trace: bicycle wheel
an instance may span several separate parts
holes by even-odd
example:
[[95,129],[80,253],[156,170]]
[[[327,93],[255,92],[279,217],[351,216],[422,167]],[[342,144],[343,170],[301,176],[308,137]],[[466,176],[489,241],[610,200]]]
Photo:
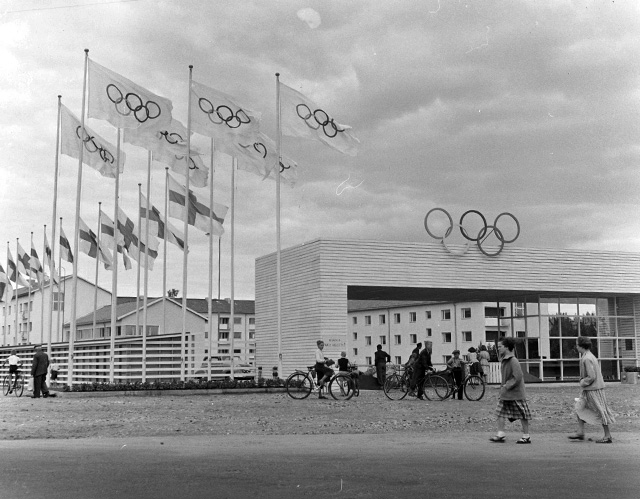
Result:
[[3,393],[6,397],[9,393],[10,389],[10,379],[9,375],[6,375],[3,379]]
[[307,398],[311,393],[313,384],[308,374],[297,372],[290,375],[287,379],[285,384],[288,395],[293,398],[299,400]]
[[449,385],[446,380],[446,379],[438,375],[431,375],[426,378],[424,382],[423,389],[425,397],[429,400],[436,401],[444,400],[448,397],[450,389]]
[[464,393],[466,398],[470,401],[477,401],[481,400],[485,392],[485,384],[481,377],[477,375],[472,375],[467,377],[464,386]]
[[386,396],[391,400],[401,400],[406,397],[409,390],[409,387],[404,377],[400,376],[400,375],[396,373],[386,378],[383,390]]
[[329,384],[329,391],[332,397],[336,400],[347,400],[351,399],[354,394],[354,383],[350,375],[338,374],[332,378]]
[[17,397],[21,397],[23,393],[24,389],[24,377],[21,373],[17,378],[16,383],[14,387],[14,393]]

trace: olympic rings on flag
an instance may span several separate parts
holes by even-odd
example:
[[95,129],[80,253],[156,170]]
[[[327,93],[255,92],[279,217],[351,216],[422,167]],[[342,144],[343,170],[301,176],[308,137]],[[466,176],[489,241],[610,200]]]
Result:
[[[189,157],[189,169],[192,170],[198,170],[199,168],[195,163],[192,157]],[[185,155],[180,156],[176,155],[175,156],[176,160],[180,161],[184,159],[185,157]]]
[[251,123],[251,119],[241,107],[235,113],[228,105],[222,105],[215,107],[212,102],[205,98],[199,98],[198,105],[203,112],[208,115],[208,119],[214,124],[226,124],[228,127],[233,129],[238,128],[242,125]]
[[[114,84],[110,83],[106,88],[106,92],[109,99],[114,105],[117,112],[123,116],[129,116],[132,112],[134,117],[139,123],[143,123],[150,119],[152,120],[158,118],[162,113],[160,106],[154,101],[150,101],[143,102],[142,98],[136,93],[130,92],[123,95],[122,91]],[[123,103],[125,106],[118,106]]]
[[[434,208],[429,211],[425,217],[424,222],[425,229],[429,235],[435,239],[441,240],[446,249],[451,253],[457,255],[462,255],[468,250],[470,242],[475,242],[482,253],[490,257],[499,255],[505,244],[512,243],[519,237],[520,231],[520,224],[516,217],[510,213],[506,212],[501,213],[497,216],[492,225],[488,225],[486,219],[483,214],[476,210],[468,210],[462,215],[458,224],[454,224],[451,215],[445,210],[441,208]],[[429,216],[435,212],[441,212],[445,214],[448,220],[448,226],[443,234],[436,234],[430,229],[429,222]],[[456,227],[460,230],[461,235],[468,241],[462,251],[457,250],[453,251],[447,244],[446,240],[452,233]],[[515,236],[510,239],[506,239],[503,232],[498,227],[498,223],[502,217],[510,217],[515,223],[517,229]],[[473,214],[480,218],[482,226],[476,237],[472,237],[464,225],[465,217]],[[488,250],[484,244],[492,234],[499,241],[499,245],[496,250]]]
[[176,133],[170,133],[169,131],[165,130],[166,131],[161,131],[159,132],[160,136],[164,138],[168,143],[173,145],[176,144],[181,144],[185,142],[185,141],[180,134]]
[[76,131],[77,136],[83,143],[84,148],[90,153],[98,153],[103,162],[113,164],[115,160],[114,156],[106,149],[101,146],[95,142],[94,137],[88,135],[85,130],[83,134],[86,138],[83,138],[80,134],[81,126],[77,126]]
[[[328,138],[332,138],[336,137],[338,133],[346,131],[343,129],[339,129],[334,120],[322,109],[317,109],[312,112],[306,104],[298,104],[296,107],[296,113],[307,125],[314,130],[318,130],[321,126],[324,133]],[[313,117],[315,124],[309,120]],[[304,109],[303,114],[301,114],[301,109]]]
[[256,142],[251,145],[244,145],[239,143],[238,145],[243,148],[247,149],[253,146],[253,148],[263,159],[266,158],[267,154],[267,149],[265,145],[260,142]]

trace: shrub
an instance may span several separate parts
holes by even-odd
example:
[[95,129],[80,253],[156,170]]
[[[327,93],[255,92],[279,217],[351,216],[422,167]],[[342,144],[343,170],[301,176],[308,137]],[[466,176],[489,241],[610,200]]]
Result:
[[110,383],[106,382],[95,382],[74,384],[70,390],[68,386],[63,387],[63,391],[82,392],[109,391],[130,391],[153,390],[172,390],[195,389],[235,389],[250,388],[283,387],[285,382],[279,378],[259,378],[257,382],[253,380],[204,380],[190,379],[185,381],[169,380],[168,381],[156,380],[151,382],[131,381]]
[[640,372],[640,367],[630,366],[626,366],[622,369],[626,372]]

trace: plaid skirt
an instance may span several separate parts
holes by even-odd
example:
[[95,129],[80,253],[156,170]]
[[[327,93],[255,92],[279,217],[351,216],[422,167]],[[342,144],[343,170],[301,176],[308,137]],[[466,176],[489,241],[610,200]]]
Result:
[[[585,406],[583,410],[577,410],[576,412],[579,418],[586,422],[592,422],[593,418],[598,424],[608,425],[615,422],[615,418],[613,412],[610,410],[606,401],[606,397],[603,389],[599,389],[597,390],[583,390],[581,396],[585,401]],[[588,417],[592,414],[592,418]]]
[[529,407],[526,400],[498,400],[496,411],[496,416],[507,419],[511,422],[518,420],[530,420],[532,419]]

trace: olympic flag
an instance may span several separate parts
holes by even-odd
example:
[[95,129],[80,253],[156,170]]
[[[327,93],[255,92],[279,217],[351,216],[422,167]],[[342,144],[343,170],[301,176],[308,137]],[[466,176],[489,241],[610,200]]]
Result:
[[[275,142],[264,133],[259,132],[254,140],[247,139],[220,143],[216,152],[218,159],[221,152],[238,158],[238,168],[258,175],[264,178],[270,178],[275,180],[277,159],[277,151]],[[298,164],[293,160],[283,155],[280,162],[280,171],[281,179],[293,187],[297,181],[298,173]]]
[[[76,159],[80,159],[80,150],[84,146],[83,162],[98,171],[102,176],[110,178],[115,178],[116,168],[116,163],[115,159],[117,150],[116,147],[100,137],[85,125],[83,134],[81,123],[66,106],[61,105],[61,152],[66,155]],[[119,163],[120,173],[124,172],[124,165],[126,157],[124,152],[120,150],[120,161]]]
[[328,113],[302,94],[284,84],[280,83],[281,128],[282,134],[287,136],[317,140],[342,153],[352,156],[357,155],[359,140],[355,137],[350,126],[337,123]]
[[[186,170],[185,157],[187,153],[187,144],[186,140],[187,130],[181,122],[174,119],[168,127],[158,128],[154,124],[141,126],[136,129],[128,129],[124,131],[123,141],[147,149],[153,153],[153,159],[168,165],[175,172],[186,176]],[[189,172],[191,184],[195,187],[204,187],[208,185],[208,168],[203,162],[198,152],[193,147],[190,152]]]
[[140,209],[140,216],[144,219],[148,219],[150,233],[155,236],[161,239],[165,239],[169,242],[177,246],[182,250],[184,250],[185,244],[183,235],[170,223],[165,223],[164,219],[157,208],[150,203],[149,204],[149,213],[147,216],[147,200],[145,196],[141,194]]
[[186,188],[182,186],[169,175],[169,212],[171,217],[184,220],[185,216],[185,209],[188,210],[188,224],[208,233],[210,229],[209,222],[211,216],[213,219],[213,234],[220,236],[225,232],[222,225],[229,207],[216,203],[210,208],[199,201],[193,192],[189,190],[189,204],[187,209],[186,206]]
[[190,99],[191,103],[191,126],[194,131],[203,135],[222,140],[233,140],[238,136],[252,137],[259,131],[260,125],[261,113],[252,110],[239,103],[232,97],[224,93],[196,82],[192,80],[191,89],[192,95]]
[[172,102],[168,99],[159,96],[140,86],[115,72],[108,69],[89,59],[89,78],[88,117],[106,120],[117,128],[136,128],[141,125],[153,122],[158,128],[171,124]]

